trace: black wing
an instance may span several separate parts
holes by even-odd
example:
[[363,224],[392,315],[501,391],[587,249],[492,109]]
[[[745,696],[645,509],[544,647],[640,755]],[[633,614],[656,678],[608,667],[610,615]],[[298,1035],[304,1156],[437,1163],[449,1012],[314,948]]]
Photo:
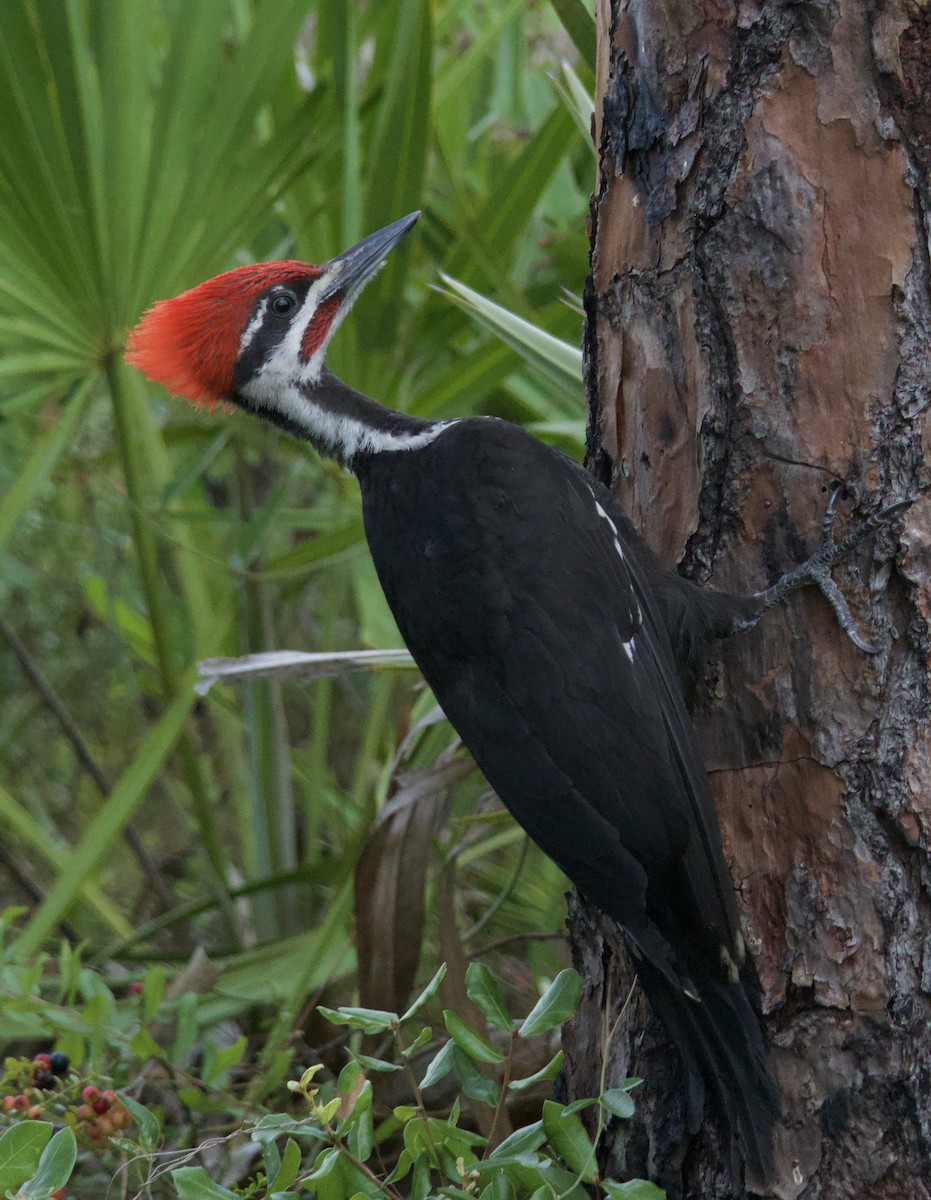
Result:
[[591,900],[621,923],[639,950],[671,980],[689,985],[677,947],[688,946],[739,961],[742,954],[731,882],[721,849],[716,819],[662,621],[638,549],[605,495],[577,465],[506,422],[478,419],[456,423],[425,448],[380,455],[358,465],[369,543],[384,590],[406,642],[447,715],[500,797],[523,827]]

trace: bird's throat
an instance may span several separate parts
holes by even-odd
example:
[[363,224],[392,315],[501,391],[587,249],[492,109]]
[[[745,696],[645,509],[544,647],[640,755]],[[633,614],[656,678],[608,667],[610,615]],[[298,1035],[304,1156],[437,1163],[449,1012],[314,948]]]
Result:
[[354,462],[363,456],[416,449],[430,442],[452,422],[426,420],[389,409],[347,385],[325,369],[314,384],[301,381],[264,379],[260,373],[233,399],[236,403],[313,445],[320,454],[331,458],[352,469]]

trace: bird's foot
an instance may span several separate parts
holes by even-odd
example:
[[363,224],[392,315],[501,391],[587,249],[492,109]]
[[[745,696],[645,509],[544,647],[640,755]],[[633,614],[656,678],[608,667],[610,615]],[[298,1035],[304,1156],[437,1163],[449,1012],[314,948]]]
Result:
[[884,646],[866,639],[860,632],[846,600],[830,574],[833,567],[876,531],[886,526],[913,503],[912,498],[887,506],[868,517],[858,525],[840,543],[834,539],[833,532],[837,503],[845,485],[839,482],[834,484],[823,519],[821,534],[818,547],[808,560],[783,576],[772,586],[756,595],[758,617],[799,588],[811,584],[816,585],[831,605],[842,629],[860,650],[870,654],[880,653]]

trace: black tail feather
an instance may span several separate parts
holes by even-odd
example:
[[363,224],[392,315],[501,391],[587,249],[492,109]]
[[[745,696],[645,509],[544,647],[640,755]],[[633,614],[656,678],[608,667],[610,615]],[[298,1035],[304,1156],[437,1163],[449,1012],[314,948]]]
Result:
[[695,1001],[644,959],[638,962],[638,973],[648,999],[678,1049],[686,1070],[687,1118],[690,1132],[696,1133],[702,1121],[704,1088],[710,1091],[731,1136],[731,1161],[743,1159],[747,1186],[753,1191],[766,1192],[773,1175],[773,1128],[779,1109],[778,1091],[766,1068],[766,1047],[757,1006],[759,984],[750,959],[742,970],[740,983],[727,982],[699,960],[689,963],[689,979],[700,999]]

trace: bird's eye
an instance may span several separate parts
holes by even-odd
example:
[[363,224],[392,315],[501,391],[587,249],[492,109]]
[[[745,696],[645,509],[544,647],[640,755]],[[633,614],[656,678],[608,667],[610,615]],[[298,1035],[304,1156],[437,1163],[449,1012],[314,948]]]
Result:
[[270,309],[273,314],[277,316],[282,317],[290,315],[298,305],[297,297],[292,293],[288,291],[284,291],[276,294],[270,301]]

